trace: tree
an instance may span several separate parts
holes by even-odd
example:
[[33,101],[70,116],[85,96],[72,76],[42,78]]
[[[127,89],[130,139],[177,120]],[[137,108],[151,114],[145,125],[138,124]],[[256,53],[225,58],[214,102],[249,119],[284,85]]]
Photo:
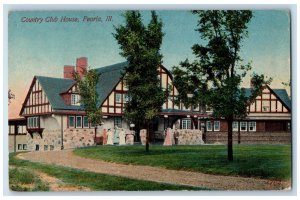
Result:
[[91,69],[87,70],[83,70],[83,78],[81,78],[79,74],[76,72],[74,74],[74,80],[76,81],[78,89],[78,92],[80,96],[80,101],[86,113],[87,119],[88,117],[89,122],[95,125],[95,145],[96,143],[96,135],[97,125],[100,125],[102,121],[102,113],[100,109],[99,110],[98,97],[97,89],[96,91],[98,81],[100,77],[100,76],[95,69]]
[[125,25],[120,25],[114,29],[117,31],[113,35],[120,46],[121,52],[120,54],[127,59],[128,65],[125,70],[124,77],[125,84],[128,89],[128,95],[129,99],[125,106],[124,113],[126,119],[147,129],[146,144],[146,151],[149,151],[149,131],[150,123],[158,116],[165,99],[166,98],[165,93],[160,86],[160,81],[158,77],[158,67],[162,62],[162,55],[160,52],[160,48],[163,36],[162,27],[162,23],[154,11],[151,12],[151,19],[149,24],[145,26],[142,21],[141,14],[137,11],[128,11],[124,13],[125,21],[126,19]]
[[[251,63],[244,64],[242,59],[239,54],[242,45],[242,41],[247,37],[248,33],[247,28],[252,16],[252,12],[245,10],[241,11],[233,10],[228,11],[224,10],[222,11],[210,10],[208,11],[193,11],[191,12],[199,17],[197,30],[203,40],[203,44],[196,44],[192,46],[193,54],[198,58],[191,63],[186,60],[173,68],[174,79],[174,83],[180,93],[179,100],[189,103],[197,103],[211,107],[213,110],[213,116],[217,118],[223,118],[227,121],[228,127],[228,153],[227,157],[229,161],[233,161],[232,136],[232,124],[234,119],[240,119],[245,117],[247,113],[247,106],[258,94],[261,90],[263,84],[268,84],[272,80],[265,80],[264,75],[253,74],[251,80],[253,86],[251,96],[246,96],[244,89],[240,87],[242,80],[246,75],[247,71],[251,70]],[[187,98],[187,93],[193,93],[193,98]]]
[[15,94],[12,93],[11,89],[9,89],[8,92],[8,104],[10,104],[12,99],[15,99]]

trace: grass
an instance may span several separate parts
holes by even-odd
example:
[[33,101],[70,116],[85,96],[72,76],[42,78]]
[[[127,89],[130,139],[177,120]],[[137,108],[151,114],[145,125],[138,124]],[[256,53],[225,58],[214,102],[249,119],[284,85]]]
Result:
[[49,191],[49,186],[45,183],[32,172],[22,167],[15,167],[9,170],[9,184],[12,191]]
[[[38,171],[43,172],[49,175],[57,178],[67,184],[81,186],[90,188],[93,191],[153,191],[176,190],[192,190],[196,191],[201,190],[209,190],[208,188],[204,188],[166,184],[147,181],[138,180],[103,174],[90,172],[85,171],[71,168],[45,164],[37,163],[24,160],[20,160],[15,158],[15,154],[10,154],[9,164],[16,167],[21,167],[31,171]],[[32,177],[30,178],[25,178],[25,180],[32,181]],[[10,170],[10,174],[13,173],[13,169]],[[13,180],[10,176],[10,181],[14,181]],[[16,182],[20,182],[19,178]]]
[[162,146],[154,145],[150,147],[150,152],[147,153],[144,146],[101,146],[77,149],[73,152],[78,156],[114,162],[129,164],[156,166],[171,169],[202,172],[204,173],[226,175],[262,178],[276,180],[287,180],[291,179],[291,145],[234,145],[233,149],[234,153],[234,161],[232,162],[227,161],[227,146],[223,145],[208,145],[186,146]]

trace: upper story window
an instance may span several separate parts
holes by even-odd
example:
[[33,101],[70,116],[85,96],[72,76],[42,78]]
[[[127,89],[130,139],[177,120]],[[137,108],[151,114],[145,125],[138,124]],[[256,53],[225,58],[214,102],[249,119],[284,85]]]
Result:
[[270,110],[270,101],[266,100],[267,101],[262,101],[262,111],[265,112],[269,112]]
[[115,95],[115,102],[117,103],[121,103],[122,95],[123,94],[117,93]]
[[71,94],[71,105],[80,105],[80,95],[76,94]]
[[28,117],[27,120],[27,127],[30,128],[39,128],[40,124],[39,117]]

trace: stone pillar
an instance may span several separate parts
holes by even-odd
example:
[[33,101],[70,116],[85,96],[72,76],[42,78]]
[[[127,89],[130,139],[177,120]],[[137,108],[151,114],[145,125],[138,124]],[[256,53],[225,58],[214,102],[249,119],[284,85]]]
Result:
[[126,144],[133,145],[134,143],[134,138],[135,132],[134,131],[130,131],[130,133],[126,135]]
[[141,129],[140,132],[140,138],[142,145],[145,145],[146,143],[146,138],[147,130],[145,129]]
[[164,143],[163,145],[168,146],[172,145],[173,141],[172,134],[173,136],[171,129],[169,128],[166,129],[166,134],[165,138]]
[[106,129],[103,129],[103,144],[104,146],[107,142],[107,136]]

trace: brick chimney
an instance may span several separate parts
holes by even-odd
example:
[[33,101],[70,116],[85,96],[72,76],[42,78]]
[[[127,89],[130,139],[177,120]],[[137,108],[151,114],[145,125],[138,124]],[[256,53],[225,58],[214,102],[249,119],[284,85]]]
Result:
[[64,78],[67,79],[73,79],[73,74],[75,71],[75,66],[68,65],[64,65]]
[[82,79],[82,76],[83,78],[84,73],[87,69],[87,62],[88,62],[86,57],[79,57],[81,58],[77,58],[76,63],[76,71]]

